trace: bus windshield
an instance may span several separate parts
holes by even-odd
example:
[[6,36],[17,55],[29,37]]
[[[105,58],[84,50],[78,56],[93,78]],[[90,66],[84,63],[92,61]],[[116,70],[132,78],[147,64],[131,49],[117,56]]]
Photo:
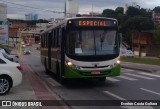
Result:
[[118,52],[118,46],[117,31],[116,30],[112,30],[108,29],[110,30],[72,30],[68,31],[67,38],[67,45],[66,50],[67,48],[67,54],[74,55],[82,55],[80,56],[86,55],[84,56],[91,55],[108,55],[117,54]]

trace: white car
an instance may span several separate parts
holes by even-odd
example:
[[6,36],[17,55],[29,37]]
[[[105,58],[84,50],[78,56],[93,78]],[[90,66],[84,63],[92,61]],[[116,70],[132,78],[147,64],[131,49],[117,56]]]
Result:
[[24,51],[23,51],[25,55],[27,54],[31,54],[31,50],[29,48],[25,48]]
[[134,53],[130,50],[127,50],[126,55],[126,57],[134,57]]
[[134,53],[130,50],[122,49],[120,51],[120,56],[125,57],[134,57]]
[[8,54],[4,49],[0,48],[0,52],[4,54],[2,55],[6,55],[4,56],[9,58],[8,59],[14,62],[18,62],[19,59],[17,58],[19,58],[18,55],[12,54]]
[[16,63],[11,61],[4,57],[2,53],[0,51],[0,95],[4,95],[8,93],[12,87],[19,85],[22,81],[22,75],[21,71],[22,69],[19,63]]

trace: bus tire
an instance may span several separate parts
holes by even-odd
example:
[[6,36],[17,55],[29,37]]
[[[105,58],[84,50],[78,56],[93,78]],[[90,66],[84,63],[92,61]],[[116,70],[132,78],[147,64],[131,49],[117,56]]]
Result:
[[106,81],[106,77],[102,77],[98,79],[99,81],[104,82]]

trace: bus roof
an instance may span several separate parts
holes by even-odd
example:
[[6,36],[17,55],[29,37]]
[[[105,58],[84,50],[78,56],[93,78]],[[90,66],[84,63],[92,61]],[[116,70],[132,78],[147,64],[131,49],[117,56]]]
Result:
[[43,33],[49,32],[53,29],[60,26],[65,25],[66,25],[67,21],[69,20],[82,19],[93,19],[91,18],[96,19],[104,19],[113,20],[117,21],[117,19],[104,17],[75,17],[71,18],[66,18],[62,21],[58,23],[57,24],[50,27],[40,33],[41,34],[45,34]]

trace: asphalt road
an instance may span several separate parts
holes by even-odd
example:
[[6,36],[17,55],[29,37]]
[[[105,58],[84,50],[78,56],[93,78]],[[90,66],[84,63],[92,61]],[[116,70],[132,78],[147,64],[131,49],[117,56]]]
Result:
[[[160,81],[160,74],[150,74],[145,72],[134,70],[126,69],[122,69],[121,72],[121,76],[117,77],[114,77],[110,78],[110,77],[106,78],[106,82],[100,82],[95,80],[71,81],[66,85],[62,85],[59,83],[50,75],[45,74],[43,66],[41,64],[39,51],[35,50],[37,49],[32,48],[31,51],[31,55],[26,55],[22,56],[22,58],[23,62],[27,63],[33,71],[34,72],[44,81],[45,81],[51,90],[64,100],[83,100],[82,101],[85,100],[160,100],[160,89],[159,85]],[[71,108],[76,109],[159,109],[160,107],[156,106],[71,106]],[[90,101],[94,103],[95,105],[96,101]],[[69,101],[68,102],[70,105]]]

